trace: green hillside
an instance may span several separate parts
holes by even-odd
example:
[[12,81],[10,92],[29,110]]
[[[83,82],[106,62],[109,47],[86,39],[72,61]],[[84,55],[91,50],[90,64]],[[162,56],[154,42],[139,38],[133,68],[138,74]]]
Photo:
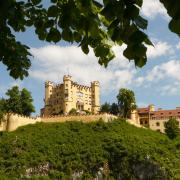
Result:
[[86,124],[79,122],[55,123],[50,124],[40,123],[33,125],[22,127],[15,131],[10,133],[6,132],[0,134],[0,180],[7,179],[29,179],[72,179],[72,176],[80,174],[82,175],[78,179],[93,179],[101,168],[101,174],[103,174],[111,179],[163,179],[180,179],[180,140],[179,136],[176,140],[169,140],[165,135],[149,130],[135,127],[126,123],[125,121],[116,120],[110,123],[97,122]]

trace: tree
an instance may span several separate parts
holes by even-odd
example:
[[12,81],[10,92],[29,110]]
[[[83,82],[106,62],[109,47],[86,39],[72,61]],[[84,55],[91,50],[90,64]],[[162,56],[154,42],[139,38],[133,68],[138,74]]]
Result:
[[5,112],[5,99],[1,98],[3,99],[0,99],[0,121],[1,123],[1,119],[2,119]]
[[21,92],[21,94],[20,98],[21,102],[22,114],[27,116],[31,116],[29,115],[33,112],[35,112],[35,110],[33,104],[32,105],[33,100],[31,94],[27,89],[23,88]]
[[[99,59],[98,63],[106,67],[111,60],[115,57],[112,47],[114,44],[121,45],[126,43],[127,47],[122,54],[129,60],[133,60],[136,66],[141,67],[146,64],[147,58],[146,53],[147,49],[146,45],[153,45],[144,31],[147,27],[148,23],[147,20],[142,17],[140,10],[142,6],[143,0],[105,0],[101,3],[97,0],[67,0],[69,1],[52,0],[48,7],[42,7],[43,0],[27,0],[26,2],[19,0],[0,0],[0,61],[7,66],[7,70],[10,71],[10,75],[16,79],[18,78],[22,79],[26,76],[28,76],[28,70],[31,66],[29,48],[25,45],[17,41],[14,32],[26,31],[28,27],[35,27],[35,32],[40,40],[57,43],[62,40],[72,43],[77,43],[85,54],[89,54],[89,46],[93,49],[95,56]],[[169,24],[169,29],[180,36],[180,5],[179,0],[160,0],[167,10],[167,12],[172,19]]]
[[36,111],[35,110],[33,104],[32,105],[33,100],[31,96],[31,94],[27,89],[23,88],[21,92],[18,87],[19,86],[14,86],[6,92],[7,97],[8,95],[8,99],[6,99],[4,103],[5,105],[5,112],[11,112],[24,115],[26,116],[30,116],[31,113]]
[[165,131],[167,135],[170,139],[174,139],[175,138],[180,134],[179,123],[175,118],[171,118],[171,119],[168,120],[170,121],[165,122],[164,127],[165,125]]
[[105,102],[105,103],[101,105],[101,107],[100,112],[105,113],[110,113],[111,107],[111,105],[109,103]]
[[119,113],[119,109],[118,104],[114,103],[113,102],[110,108],[110,113],[116,115],[120,114]]
[[6,111],[9,112],[13,112],[18,114],[22,114],[22,110],[21,99],[21,94],[19,89],[18,86],[15,86],[13,87],[6,92],[6,95],[10,98],[6,99]]
[[118,105],[120,110],[120,114],[125,118],[126,118],[130,117],[131,112],[135,109],[136,109],[136,104],[135,95],[133,91],[128,89],[122,88],[119,90],[119,94],[117,95]]

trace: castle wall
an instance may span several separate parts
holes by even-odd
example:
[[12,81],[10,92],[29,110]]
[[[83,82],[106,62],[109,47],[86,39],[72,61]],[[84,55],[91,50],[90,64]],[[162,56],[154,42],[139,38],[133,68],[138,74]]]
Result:
[[42,118],[42,122],[47,122],[45,123],[50,122],[48,123],[53,122],[59,122],[74,121],[81,121],[86,123],[90,122],[99,121],[97,120],[101,119],[105,122],[107,122],[112,121],[112,120],[117,118],[118,117],[110,114],[99,114],[97,115],[82,115],[66,116],[60,116],[46,117]]
[[108,114],[90,115],[84,115],[66,116],[57,116],[47,117],[39,118],[41,117],[36,118],[32,118],[19,115],[15,114],[9,114],[5,116],[4,121],[3,120],[0,124],[0,131],[13,131],[17,129],[19,127],[24,126],[30,124],[34,124],[38,122],[51,123],[56,122],[63,123],[61,122],[72,121],[81,121],[86,123],[91,122],[97,121],[100,119],[101,119],[105,122],[107,122],[112,121],[112,120],[117,118],[116,116]]
[[24,126],[30,124],[34,124],[38,122],[41,122],[41,118],[37,117],[39,118],[34,118],[23,116],[16,114],[8,114],[3,118],[5,119],[1,122],[0,127],[0,131],[5,131],[5,130],[9,131],[13,131],[17,129],[19,127]]

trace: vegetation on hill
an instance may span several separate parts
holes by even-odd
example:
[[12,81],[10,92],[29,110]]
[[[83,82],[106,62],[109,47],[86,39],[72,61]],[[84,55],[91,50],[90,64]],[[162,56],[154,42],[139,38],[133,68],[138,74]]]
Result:
[[85,124],[81,122],[51,123],[47,124],[41,123],[20,128],[13,132],[3,132],[0,136],[0,179],[25,179],[29,177],[32,179],[63,179],[65,180],[70,179],[74,176],[80,175],[79,179],[93,179],[101,170],[105,177],[109,176],[112,179],[158,179],[176,179],[180,178],[180,140],[179,136],[176,140],[171,140],[165,135],[146,129],[138,128],[131,125],[122,120],[116,120],[110,123],[105,123],[101,121]]
[[170,139],[174,139],[175,138],[179,135],[180,135],[180,132],[179,123],[175,118],[171,118],[171,119],[168,120],[170,121],[165,122],[164,127],[165,125],[165,131],[167,135]]

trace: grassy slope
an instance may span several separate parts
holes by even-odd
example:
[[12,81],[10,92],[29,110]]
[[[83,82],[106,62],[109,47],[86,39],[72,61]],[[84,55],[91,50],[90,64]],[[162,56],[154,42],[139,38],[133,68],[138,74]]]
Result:
[[101,168],[104,162],[108,160],[112,176],[117,177],[119,170],[125,179],[135,176],[131,165],[138,165],[140,162],[147,163],[151,162],[156,164],[166,171],[166,173],[170,179],[180,178],[180,138],[174,141],[170,140],[164,135],[145,129],[137,128],[122,121],[115,121],[111,123],[96,122],[96,123],[84,124],[80,122],[56,123],[48,124],[40,123],[33,125],[22,127],[15,131],[10,133],[4,133],[0,135],[0,179],[11,179],[16,177],[18,178],[25,173],[25,169],[32,167],[37,167],[41,164],[50,163],[50,168],[49,177],[52,179],[68,179],[67,175],[76,170],[83,170],[87,176],[85,179],[96,173],[100,166]]

